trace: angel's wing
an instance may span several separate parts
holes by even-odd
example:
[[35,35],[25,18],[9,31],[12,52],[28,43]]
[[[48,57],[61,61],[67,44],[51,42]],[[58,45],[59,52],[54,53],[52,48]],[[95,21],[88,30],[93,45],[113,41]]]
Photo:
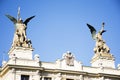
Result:
[[17,20],[13,17],[9,15],[5,15],[15,24],[17,23]]
[[27,24],[31,19],[35,17],[36,16],[32,16],[28,18],[24,21],[25,26],[26,25],[27,27]]
[[96,39],[95,34],[96,36],[96,29],[92,26],[89,24],[87,24],[88,28],[89,28],[93,39],[95,40]]

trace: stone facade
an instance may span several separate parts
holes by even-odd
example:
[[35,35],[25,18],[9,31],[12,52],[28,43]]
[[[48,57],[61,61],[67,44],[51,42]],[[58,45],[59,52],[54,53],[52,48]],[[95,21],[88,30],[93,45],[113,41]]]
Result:
[[[84,66],[83,67],[82,62],[78,61],[74,58],[72,62],[75,64],[73,65],[68,65],[65,58],[63,58],[59,59],[54,62],[45,62],[39,61],[39,55],[35,55],[34,58],[34,59],[29,58],[25,58],[23,54],[23,58],[19,57],[19,55],[17,56],[11,57],[7,62],[3,64],[1,69],[0,70],[0,80],[24,80],[24,79],[21,78],[25,78],[25,80],[115,80],[120,80],[120,70],[119,68],[117,69],[113,67],[109,68],[106,66],[107,67],[96,66],[98,67],[88,66]],[[19,49],[20,53],[24,53],[24,51],[22,50],[20,51]],[[69,53],[67,52],[63,54],[65,55]],[[16,51],[15,49],[16,53],[18,53],[17,49]],[[72,52],[71,54],[73,55]],[[105,61],[104,59],[103,62]],[[28,77],[29,79],[26,78]]]

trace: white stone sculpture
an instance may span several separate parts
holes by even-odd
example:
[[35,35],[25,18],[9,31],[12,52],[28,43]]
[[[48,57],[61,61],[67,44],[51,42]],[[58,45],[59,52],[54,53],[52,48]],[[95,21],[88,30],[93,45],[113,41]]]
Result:
[[74,66],[74,57],[72,53],[68,51],[66,51],[68,52],[64,54],[63,57],[66,61],[66,64],[69,66]]
[[31,19],[35,17],[36,16],[32,16],[28,18],[23,22],[23,21],[20,17],[20,8],[18,8],[18,18],[17,19],[9,15],[5,15],[14,23],[15,27],[15,31],[13,40],[12,47],[17,47],[15,46],[20,47],[24,47],[31,48],[32,46],[31,40],[29,39],[27,39],[26,34],[27,24]]
[[86,25],[89,27],[89,28],[91,32],[92,36],[92,37],[96,42],[96,44],[94,50],[95,53],[109,53],[110,51],[110,49],[106,44],[102,37],[102,35],[105,31],[106,33],[106,30],[104,30],[104,24],[103,22],[101,30],[96,34],[96,29],[92,26],[89,24]]

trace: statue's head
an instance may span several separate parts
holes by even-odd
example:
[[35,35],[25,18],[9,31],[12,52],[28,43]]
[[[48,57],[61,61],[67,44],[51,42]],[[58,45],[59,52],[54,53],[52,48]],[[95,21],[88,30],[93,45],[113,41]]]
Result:
[[23,23],[23,21],[20,17],[20,20],[19,18],[17,22],[19,23]]

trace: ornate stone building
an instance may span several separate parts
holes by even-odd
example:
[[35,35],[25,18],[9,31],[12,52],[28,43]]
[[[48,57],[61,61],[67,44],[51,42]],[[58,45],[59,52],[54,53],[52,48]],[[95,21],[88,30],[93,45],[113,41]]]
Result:
[[54,62],[43,62],[39,60],[39,55],[34,55],[34,59],[32,55],[33,50],[31,40],[27,38],[26,31],[27,27],[27,23],[35,16],[33,16],[27,19],[23,22],[21,18],[20,17],[20,10],[18,10],[18,18],[16,19],[13,17],[9,15],[6,15],[14,24],[16,27],[13,40],[12,46],[8,53],[9,59],[8,61],[3,61],[0,70],[0,80],[120,80],[120,66],[117,67],[119,68],[115,68],[115,63],[114,65],[115,60],[114,56],[110,53],[110,49],[109,48],[106,44],[104,40],[103,41],[102,36],[103,30],[101,33],[100,31],[95,35],[96,37],[96,44],[94,50],[95,53],[91,61],[91,66],[83,66],[81,61],[78,61],[76,60],[74,55],[69,51],[63,54],[62,58],[57,60]]

